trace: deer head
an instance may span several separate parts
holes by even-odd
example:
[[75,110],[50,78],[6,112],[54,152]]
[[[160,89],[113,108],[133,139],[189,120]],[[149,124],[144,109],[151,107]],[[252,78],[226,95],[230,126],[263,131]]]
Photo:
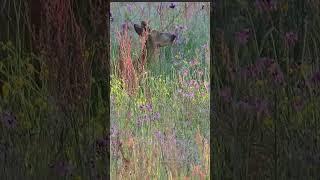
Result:
[[154,30],[153,31],[145,21],[142,21],[141,24],[142,25],[134,24],[134,28],[137,34],[141,37],[145,35],[146,37],[145,45],[143,49],[143,54],[147,55],[146,60],[147,62],[154,61],[152,62],[157,62],[159,58],[160,53],[159,48],[164,46],[171,45],[174,41],[176,37],[174,34],[163,32],[161,32]]
[[174,34],[159,32],[155,30],[151,30],[147,23],[143,20],[140,25],[134,24],[134,28],[136,32],[140,37],[142,47],[142,51],[141,56],[138,60],[132,61],[130,53],[131,49],[131,39],[128,33],[128,27],[126,23],[122,31],[124,32],[118,33],[119,47],[119,62],[120,74],[127,90],[131,95],[136,93],[138,83],[142,80],[145,74],[144,67],[146,63],[158,61],[160,53],[159,48],[168,45],[172,44],[176,37]]

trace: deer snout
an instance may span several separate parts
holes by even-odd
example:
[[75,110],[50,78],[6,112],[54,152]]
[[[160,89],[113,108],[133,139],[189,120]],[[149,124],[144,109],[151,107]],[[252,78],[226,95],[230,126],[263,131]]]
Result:
[[176,36],[177,35],[172,34],[171,37],[171,41],[173,42],[175,40]]

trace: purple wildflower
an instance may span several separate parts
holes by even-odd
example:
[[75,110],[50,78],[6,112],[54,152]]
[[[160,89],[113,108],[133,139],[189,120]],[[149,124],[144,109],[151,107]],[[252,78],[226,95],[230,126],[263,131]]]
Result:
[[149,120],[150,122],[150,116],[146,114],[144,115],[143,116],[144,121],[148,122]]
[[131,4],[127,4],[126,7],[127,5],[127,9],[129,13],[131,13],[133,8]]
[[209,82],[205,82],[205,87],[208,92],[210,89],[210,83]]
[[255,5],[258,10],[258,11],[262,12],[269,11],[269,12],[277,10],[277,5],[275,1],[271,0],[256,0],[255,3]]
[[[137,126],[140,126],[138,127],[142,126],[143,123],[148,122],[155,120],[156,117],[153,115],[143,114],[145,115],[143,115],[139,117],[138,116],[137,122]],[[160,114],[159,115],[160,117]]]
[[193,59],[193,60],[189,62],[190,66],[194,66],[200,63],[199,62],[197,59]]
[[156,114],[155,112],[154,118],[159,119],[160,119],[160,113],[158,111]]
[[158,131],[154,133],[156,138],[161,142],[159,143],[163,143],[165,139],[165,138],[164,134],[160,131]]
[[220,88],[219,94],[222,99],[226,102],[230,102],[232,97],[231,96],[231,89],[229,87],[225,87],[221,89]]
[[96,141],[96,145],[97,153],[100,154],[101,154],[107,151],[108,147],[108,137],[101,137],[103,138],[98,138]]
[[148,104],[147,103],[146,108],[148,111],[152,111],[153,107],[152,109],[152,104]]
[[181,25],[177,26],[175,26],[175,32],[178,32],[176,33],[187,30],[188,29],[187,26]]
[[11,112],[7,112],[9,111],[5,112],[2,112],[0,115],[0,119],[2,122],[4,126],[7,126],[5,127],[12,129],[10,128],[15,128],[17,125],[17,123],[15,115]]
[[194,87],[195,89],[199,89],[200,87],[199,83],[197,82],[195,82]]
[[257,62],[257,66],[260,68],[267,68],[271,66],[273,63],[274,65],[274,60],[270,58],[266,57],[261,57],[263,58],[259,58],[259,60]]
[[189,92],[191,93],[187,93],[186,92],[185,97],[191,98],[194,98],[194,92]]
[[199,84],[196,80],[190,80],[189,85],[190,87],[194,87],[195,89],[199,89],[200,85]]
[[141,127],[143,123],[143,119],[139,117],[137,120],[137,122],[136,122],[138,127]]
[[316,72],[312,75],[311,80],[311,81],[314,85],[319,84],[320,84],[320,71],[319,71],[317,72]]
[[121,26],[122,30],[122,32],[124,32],[128,30],[128,24],[127,23],[123,23]]
[[195,95],[194,92],[181,92],[182,97],[193,99]]
[[208,48],[208,44],[206,43],[202,45],[201,48],[206,50]]
[[241,71],[241,75],[245,78],[249,77],[252,78],[261,78],[262,76],[265,72],[268,73],[271,78],[272,81],[277,85],[282,85],[284,82],[284,75],[279,65],[275,63],[272,59],[264,57],[265,58],[260,58],[260,59],[256,61],[256,63],[243,68]]
[[292,47],[296,44],[298,40],[298,36],[297,33],[293,32],[287,32],[285,35],[285,42],[287,47]]
[[112,124],[110,135],[111,137],[115,137],[119,135],[119,130],[117,126],[113,125]]
[[242,45],[245,45],[247,43],[250,36],[250,30],[248,29],[242,29],[244,30],[235,33],[235,37],[238,43]]
[[157,112],[153,114],[151,118],[151,121],[159,120],[160,118],[160,114],[161,113]]
[[189,71],[188,69],[184,69],[183,71],[183,75],[184,77],[188,75]]
[[282,85],[284,82],[284,75],[282,71],[281,70],[280,66],[278,64],[274,64],[272,65],[268,68],[269,72],[270,73],[275,84],[280,85]]
[[171,133],[167,135],[167,137],[168,141],[172,143],[173,144],[177,144],[177,141],[175,133]]
[[248,77],[253,78],[257,77],[257,75],[261,73],[263,69],[259,68],[254,64],[252,65],[250,65],[246,67],[241,71],[242,73],[245,77],[246,78]]
[[103,147],[107,145],[107,140],[104,138],[99,138],[96,142],[99,147]]
[[140,105],[140,109],[144,111],[148,111],[151,112],[153,108],[152,105],[153,104],[148,103],[150,104]]
[[269,113],[268,106],[268,102],[265,100],[260,99],[256,98],[253,103],[255,110],[256,111],[258,115],[258,120],[259,118],[261,115],[261,114],[265,114],[268,115]]
[[144,123],[150,121],[150,116],[146,114],[143,115],[139,117],[138,117],[137,121],[137,125],[140,126]]
[[[121,143],[119,137],[120,137],[120,133],[117,127],[113,125],[111,129],[110,140],[110,147],[112,154],[112,155],[117,156],[120,149]],[[98,148],[98,153],[101,152],[105,152],[105,149],[107,146],[106,142],[108,142],[101,138],[102,139],[99,139],[97,143]]]
[[193,86],[196,82],[197,84],[197,81],[192,79],[191,81],[190,79],[189,86]]
[[282,85],[284,82],[284,75],[282,71],[277,71],[279,72],[275,72],[273,75],[274,82],[279,85]]

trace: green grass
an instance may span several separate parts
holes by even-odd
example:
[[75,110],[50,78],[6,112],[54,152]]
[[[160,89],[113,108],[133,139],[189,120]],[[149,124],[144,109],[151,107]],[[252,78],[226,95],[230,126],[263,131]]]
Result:
[[[315,179],[319,177],[319,76],[319,46],[320,42],[319,29],[319,1],[277,1],[276,9],[260,12],[254,1],[215,1],[214,6],[213,29],[209,28],[210,16],[208,2],[202,9],[202,2],[187,10],[184,3],[177,3],[174,8],[169,8],[170,3],[111,3],[111,11],[113,20],[110,25],[110,79],[110,105],[108,101],[107,74],[104,67],[107,60],[102,52],[106,52],[104,39],[101,40],[99,21],[106,16],[97,14],[100,4],[91,4],[87,1],[75,2],[72,9],[76,22],[81,25],[81,31],[85,32],[83,36],[75,33],[65,35],[76,42],[85,36],[84,47],[78,55],[90,65],[90,71],[81,74],[90,79],[90,93],[76,109],[61,105],[56,97],[64,94],[53,95],[51,90],[62,88],[49,85],[60,82],[52,82],[49,77],[61,69],[47,66],[48,56],[43,52],[31,53],[31,34],[29,34],[26,4],[22,0],[4,1],[4,8],[0,8],[0,24],[1,28],[0,41],[0,168],[0,179],[100,179],[106,175],[107,165],[107,148],[106,119],[110,112],[111,124],[110,170],[112,179],[208,179],[212,177],[216,179]],[[132,27],[132,23],[139,24],[141,20],[150,20],[151,27],[157,30],[174,33],[176,27],[186,26],[186,29],[180,31],[177,43],[169,47],[161,48],[160,62],[147,69],[135,96],[129,96],[123,88],[122,80],[117,76],[118,64],[118,44],[115,34],[126,20],[131,26],[129,32],[132,37],[132,50],[131,55],[134,61],[140,56],[140,46],[138,38]],[[59,80],[64,82],[77,74],[80,66],[70,65],[75,59],[69,51],[64,51],[59,61],[71,67],[70,74],[61,76]],[[247,42],[241,44],[235,35],[238,31],[243,33],[247,29],[251,30]],[[297,33],[297,42],[292,46],[286,46],[286,33]],[[212,77],[209,70],[209,48],[203,45],[213,44]],[[258,65],[263,56],[273,60],[273,65]],[[213,119],[209,120],[209,104],[210,96],[213,100]],[[54,54],[60,52],[58,48],[52,48],[54,43],[47,44]],[[212,149],[209,148],[209,126],[212,125],[211,144]],[[212,167],[209,171],[209,156],[212,151]],[[259,72],[250,77],[250,68]],[[80,93],[86,89],[76,88],[75,93]],[[209,43],[210,32],[215,36]],[[78,52],[72,45],[71,52]],[[209,81],[211,89],[213,93],[209,94]],[[152,108],[141,108],[151,104]],[[192,65],[194,59],[198,64]]]
[[[318,50],[319,42],[318,33],[320,20],[318,15],[319,3],[314,1],[271,1],[276,3],[277,8],[266,11],[260,11],[255,2],[241,1],[220,2],[216,4],[216,10],[214,28],[223,31],[223,35],[215,33],[214,56],[213,81],[212,88],[214,92],[223,92],[226,87],[231,90],[230,94],[212,94],[216,111],[216,117],[213,122],[213,131],[218,130],[214,135],[213,157],[214,161],[212,176],[218,179],[315,179],[319,177],[319,163],[318,159],[319,145],[319,110],[315,108],[319,101],[319,87],[311,81],[319,70],[319,55]],[[234,33],[247,28],[250,29],[249,41],[243,45],[238,44]],[[294,46],[286,46],[286,35],[289,31],[297,34],[297,40]],[[273,66],[265,66],[261,69],[257,65],[260,57],[273,58]],[[249,67],[260,72],[252,76],[244,77],[243,74]],[[256,104],[251,104],[254,98],[267,102],[267,106],[263,107]],[[255,107],[264,109],[269,112],[259,114],[259,110]],[[221,51],[223,43],[229,50]],[[230,97],[231,101],[225,101],[225,96]],[[277,80],[282,81],[284,84],[276,84]],[[270,74],[276,71],[279,76]],[[230,71],[229,67],[232,67],[234,71]]]
[[[156,10],[160,3],[150,3],[150,14],[143,16],[140,6],[147,7],[148,3],[127,3],[132,5],[132,13],[128,12],[126,4],[111,3],[111,12],[114,20],[111,24],[111,30],[119,29],[126,19],[133,23],[140,24],[140,20],[150,20],[152,29],[160,30],[167,26],[166,32],[173,32],[176,25],[184,25],[188,27],[187,31],[179,33],[184,42],[169,47],[161,48],[160,62],[146,69],[147,75],[141,82],[137,94],[133,96],[128,96],[126,91],[122,87],[122,81],[114,72],[111,78],[111,126],[120,132],[110,139],[115,144],[122,143],[122,147],[112,149],[111,164],[111,177],[116,178],[127,177],[138,178],[148,178],[164,179],[189,177],[194,178],[200,176],[209,180],[209,129],[210,125],[209,116],[209,92],[205,85],[209,80],[209,66],[205,62],[205,49],[200,46],[209,43],[209,15],[205,10],[201,10],[201,3],[197,3],[188,22],[184,16],[184,3],[178,3],[175,9],[168,8],[169,3],[162,3],[164,13],[160,16]],[[118,60],[118,53],[117,42],[115,38],[115,31],[111,31],[111,55],[112,69],[116,72]],[[129,26],[129,32],[132,37],[132,55],[134,61],[140,55],[138,36]],[[140,106],[152,104],[152,110],[148,111],[140,108]],[[190,63],[195,57],[200,64],[191,67]],[[200,86],[195,88],[188,84],[192,79]],[[188,70],[189,74],[183,75],[183,70]],[[153,116],[156,120],[147,120]],[[203,75],[197,75],[201,71]]]
[[[107,170],[106,151],[106,144],[99,147],[97,141],[106,135],[105,124],[109,106],[104,95],[108,92],[104,89],[106,82],[101,76],[95,75],[100,73],[97,67],[92,74],[85,74],[96,81],[91,84],[92,93],[78,109],[64,109],[50,92],[48,77],[49,73],[48,68],[44,66],[40,69],[38,65],[45,65],[46,55],[32,52],[30,48],[32,34],[28,31],[27,10],[24,1],[16,0],[14,1],[5,1],[4,6],[1,10],[0,22],[2,29],[0,39],[0,133],[0,179],[89,179],[102,177]],[[96,47],[87,38],[86,50],[89,55],[86,60],[90,61],[96,56],[95,51],[88,47]],[[81,11],[80,14],[89,14],[85,11]],[[101,154],[96,151],[105,151]],[[86,37],[92,38],[92,34]],[[65,55],[70,58],[70,54]]]

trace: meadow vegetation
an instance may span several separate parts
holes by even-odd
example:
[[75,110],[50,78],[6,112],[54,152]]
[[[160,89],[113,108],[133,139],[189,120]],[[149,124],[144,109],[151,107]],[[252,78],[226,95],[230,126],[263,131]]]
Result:
[[[210,155],[209,140],[210,123],[209,116],[209,43],[209,27],[210,23],[209,12],[209,3],[111,3],[111,65],[111,140],[111,178],[125,179],[130,178],[137,179],[141,178],[152,179],[193,179],[197,178],[204,179],[209,179],[210,175],[209,165]],[[134,31],[133,24],[140,24],[141,20],[149,21],[150,28],[163,32],[169,32],[177,36],[174,44],[160,49],[160,61],[147,64],[141,76],[134,68],[131,74],[137,76],[138,86],[135,93],[130,93],[124,88],[124,82],[119,75],[119,51],[130,53],[126,57],[134,64],[141,57],[142,48],[138,34]],[[119,46],[120,42],[117,33],[123,31],[127,32],[129,38],[125,38],[127,46]]]
[[[268,0],[243,1],[235,0],[213,2],[213,27],[210,28],[210,3],[173,2],[159,3],[150,2],[140,3],[123,2],[111,3],[110,10],[104,0],[75,1],[71,0],[34,0],[35,4],[20,0],[4,0],[0,11],[0,179],[108,179],[108,170],[112,179],[221,179],[319,179],[320,155],[319,137],[320,75],[319,51],[320,39],[320,3],[316,0]],[[143,20],[149,21],[150,27],[161,32],[169,32],[177,36],[173,45],[160,48],[160,60],[156,63],[150,63],[140,72],[136,70],[142,50],[141,40],[134,30],[133,24],[139,24]],[[136,80],[131,91],[125,88],[128,79],[122,79],[119,60],[121,52],[126,52],[124,57],[130,60],[131,74]],[[209,46],[213,51],[210,68]],[[122,32],[128,32],[128,39],[123,39]],[[211,32],[214,38],[209,41]],[[120,46],[121,39],[126,41]]]
[[277,0],[235,1],[217,1],[214,6],[214,22],[213,63],[211,82],[213,104],[215,108],[211,132],[212,142],[212,176],[217,179],[319,179],[319,144],[319,122],[320,118],[319,103],[319,87],[320,81],[319,70],[319,47],[320,43],[319,34],[320,21],[319,14],[319,1],[297,1]]
[[[106,1],[98,0],[83,1],[37,0],[31,1],[15,0],[11,1],[5,0],[0,8],[0,142],[0,179],[109,179],[108,174],[110,169],[111,179],[147,179],[194,178],[209,179],[209,47],[209,3],[112,3],[109,11]],[[119,67],[117,63],[119,56],[117,35],[123,24],[129,21],[139,24],[141,20],[150,20],[152,29],[175,33],[179,36],[175,45],[161,49],[160,64],[154,64],[146,69],[140,79],[136,94],[132,95],[124,89],[124,82],[117,74]],[[141,49],[138,37],[130,28],[132,50],[129,54],[133,61],[138,57]],[[111,129],[108,128],[109,114],[111,119]]]
[[109,95],[107,86],[109,74],[107,64],[106,21],[101,21],[105,15],[107,4],[101,1],[31,1],[15,0],[13,1],[1,1],[0,16],[1,31],[0,36],[0,179],[106,179],[108,174],[108,146],[107,125],[109,114]]

